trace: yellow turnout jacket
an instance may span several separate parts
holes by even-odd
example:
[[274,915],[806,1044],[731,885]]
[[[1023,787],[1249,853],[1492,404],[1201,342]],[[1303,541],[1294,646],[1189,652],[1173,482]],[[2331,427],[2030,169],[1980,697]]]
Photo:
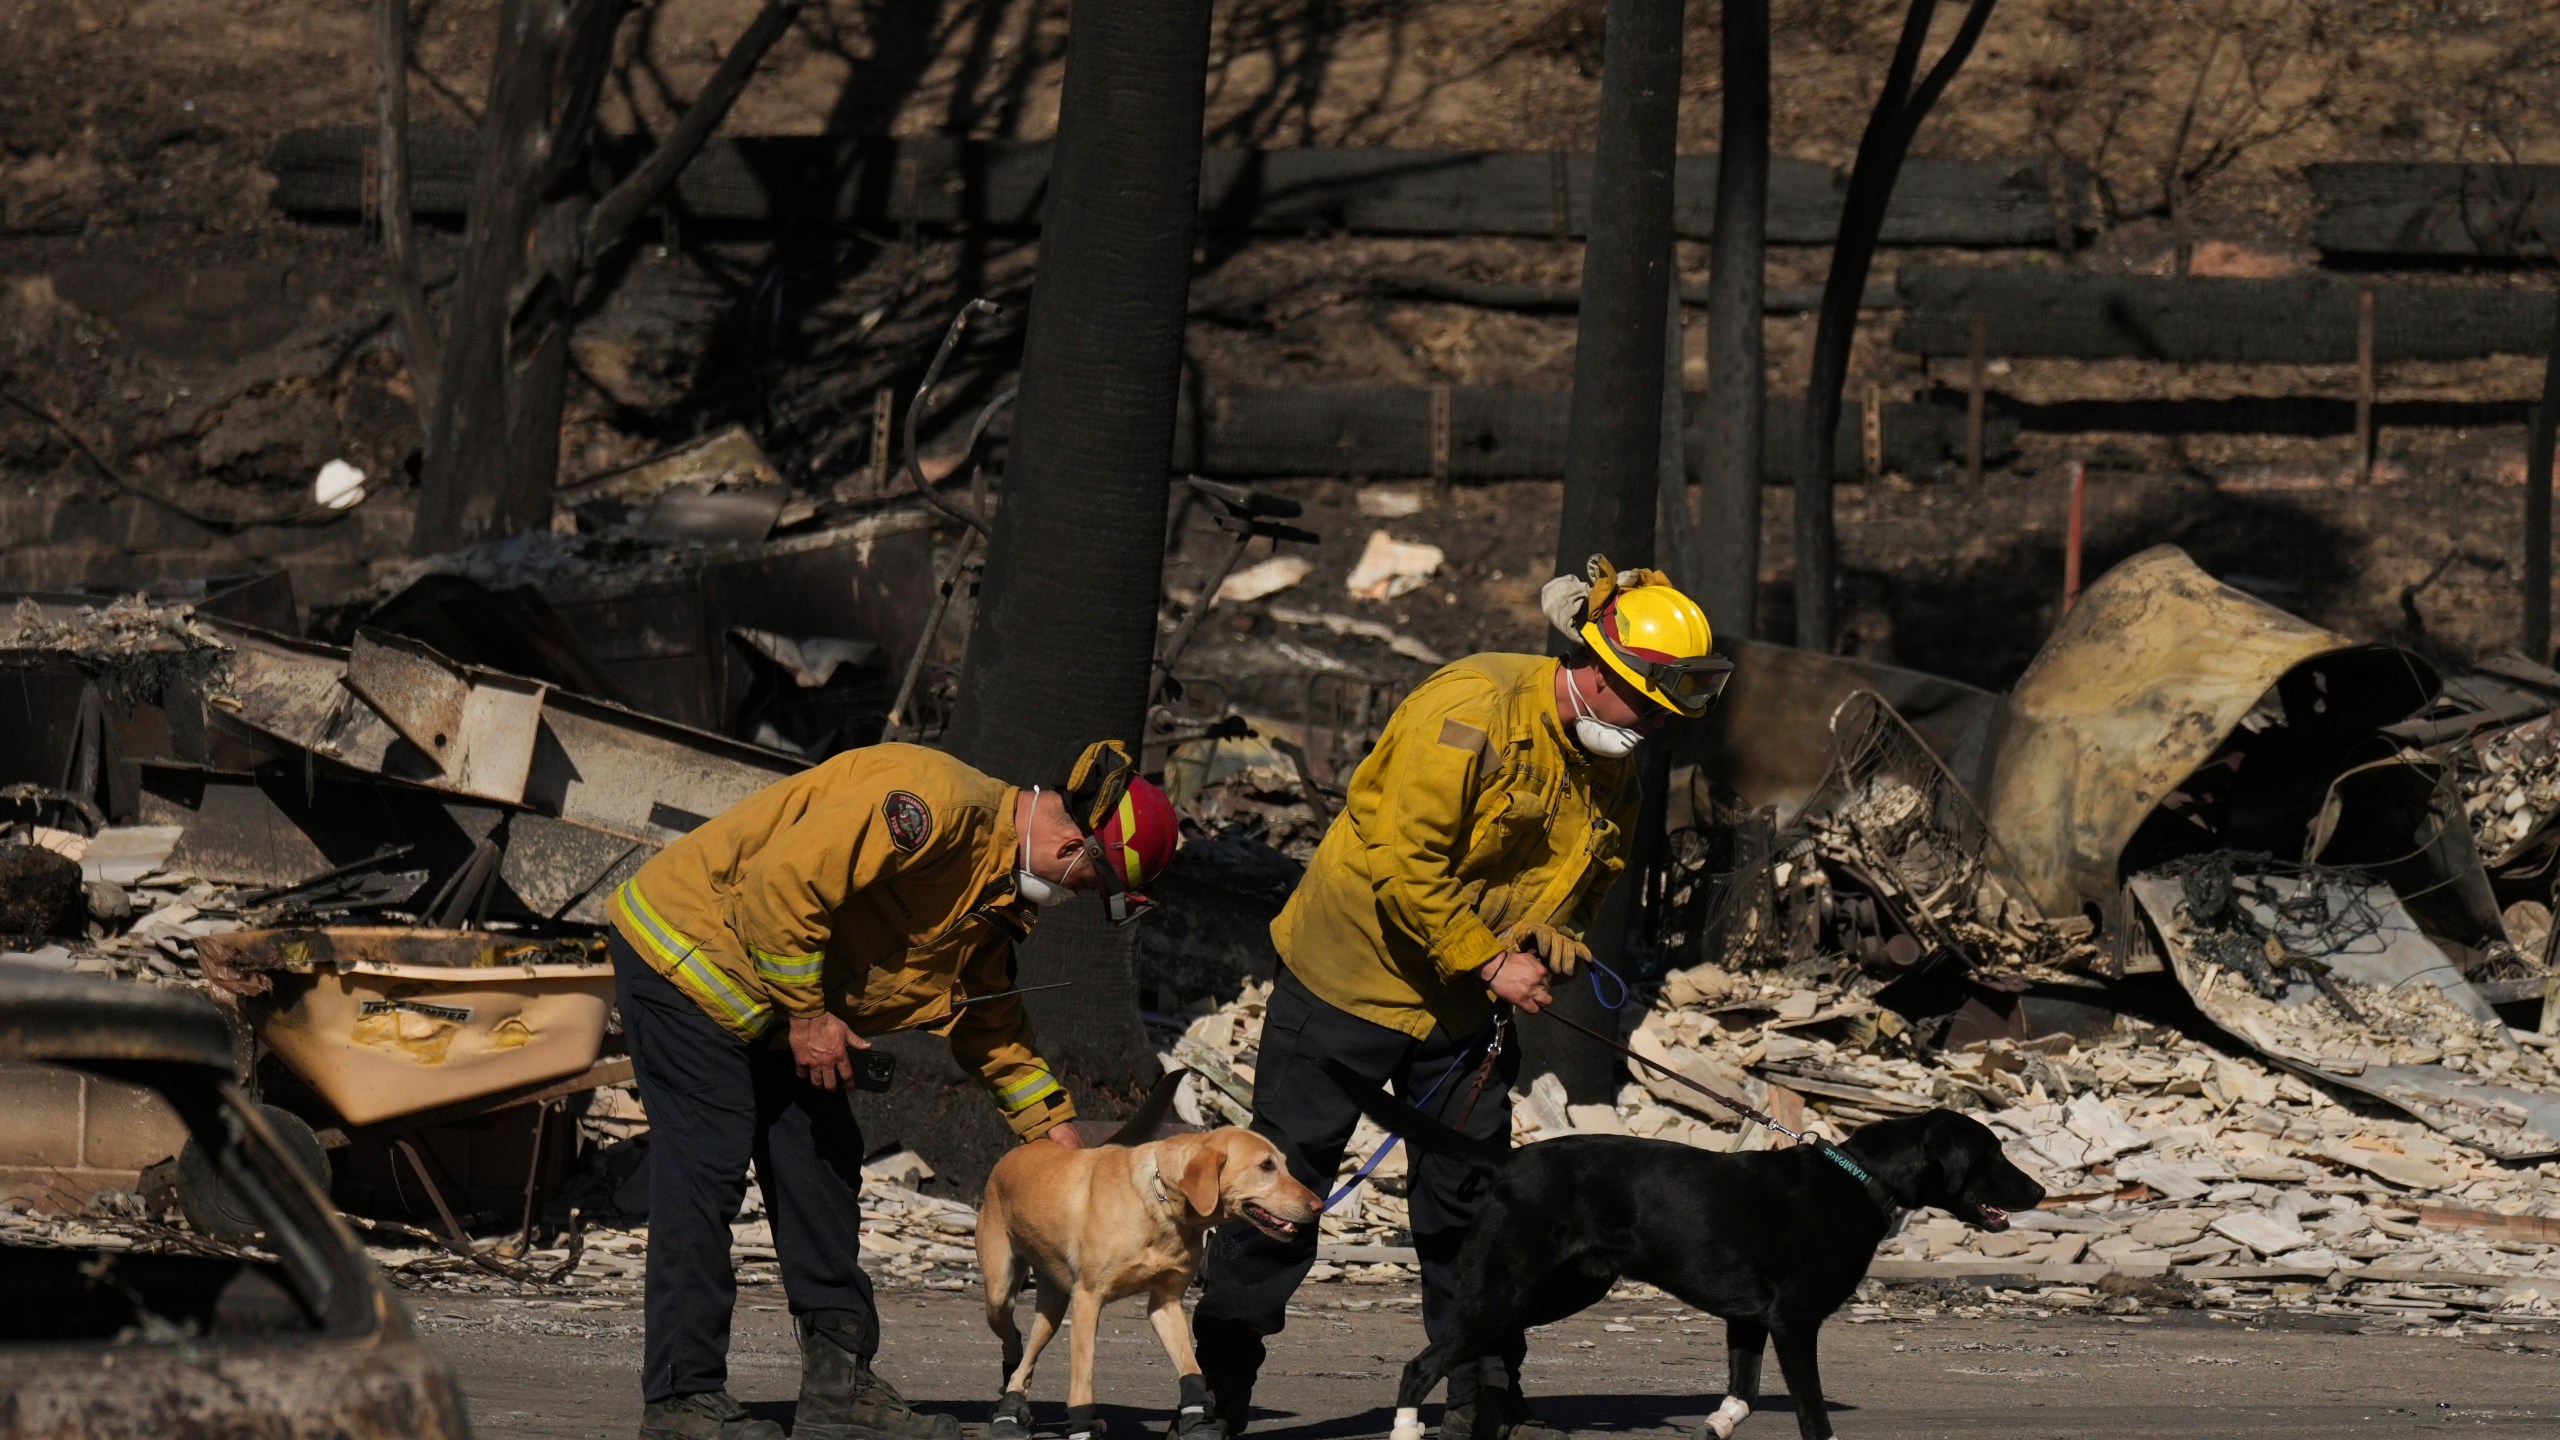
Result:
[[787,1019],[834,1011],[860,1036],[919,1027],[948,1037],[958,1063],[981,1074],[1016,1134],[1033,1139],[1076,1111],[1038,1052],[1032,1025],[1019,997],[954,1008],[954,1000],[1014,988],[1012,953],[1037,916],[1015,891],[1017,790],[936,751],[886,743],[846,753],[759,791],[661,851],[616,893],[614,925],[639,953],[720,1023],[749,1043],[766,1041]]
[[1437,1022],[1461,1037],[1481,1026],[1490,1011],[1490,991],[1472,972],[1508,948],[1520,927],[1545,922],[1577,933],[1620,868],[1639,798],[1633,761],[1589,757],[1568,737],[1554,697],[1556,659],[1488,652],[1455,662],[1430,677],[1395,710],[1378,745],[1352,775],[1346,800],[1271,933],[1283,961],[1315,994],[1351,1014],[1423,1038]]

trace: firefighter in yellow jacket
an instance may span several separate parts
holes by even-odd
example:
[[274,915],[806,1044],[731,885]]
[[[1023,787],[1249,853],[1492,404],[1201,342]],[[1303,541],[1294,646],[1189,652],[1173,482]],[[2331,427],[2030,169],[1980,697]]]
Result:
[[734,1298],[730,1232],[754,1160],[803,1357],[795,1434],[802,1440],[958,1440],[956,1420],[914,1412],[869,1366],[880,1337],[871,1288],[858,1263],[861,1138],[844,1090],[862,1079],[866,1036],[919,1027],[947,1036],[960,1066],[977,1073],[1017,1136],[1075,1145],[1074,1105],[1041,1057],[1013,976],[1013,951],[1044,905],[1098,891],[1116,920],[1132,918],[1177,845],[1177,818],[1162,791],[1138,776],[1119,741],[1089,747],[1061,789],[1011,787],[938,752],[892,743],[846,753],[758,792],[661,851],[615,894],[611,942],[622,1022],[651,1129],[642,1440],[782,1440],[778,1426],[752,1418],[725,1390],[727,1340]]
[[[1640,797],[1632,754],[1639,740],[1677,716],[1703,715],[1729,675],[1701,608],[1654,571],[1619,572],[1595,555],[1590,579],[1550,582],[1546,609],[1582,647],[1566,659],[1489,652],[1462,659],[1426,679],[1395,711],[1271,933],[1284,965],[1269,1003],[1256,1060],[1254,1128],[1279,1143],[1298,1179],[1323,1193],[1331,1184],[1359,1113],[1322,1065],[1336,1061],[1476,1137],[1506,1142],[1516,1047],[1485,1071],[1496,998],[1531,1014],[1551,1002],[1550,981],[1589,957],[1579,935],[1622,865]],[[1239,1228],[1213,1247],[1194,1327],[1197,1353],[1229,1437],[1242,1432],[1266,1338],[1283,1328],[1288,1300],[1315,1260],[1314,1231],[1282,1242]],[[1409,1159],[1409,1224],[1422,1266],[1424,1326],[1435,1339],[1455,1294],[1454,1259],[1482,1184],[1461,1162],[1424,1153]],[[1533,1422],[1518,1397],[1519,1347],[1450,1375],[1442,1440],[1518,1435]]]

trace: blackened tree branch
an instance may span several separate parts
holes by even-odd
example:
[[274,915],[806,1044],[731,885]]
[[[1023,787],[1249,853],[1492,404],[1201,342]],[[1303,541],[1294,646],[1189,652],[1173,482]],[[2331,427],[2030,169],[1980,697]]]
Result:
[[747,86],[765,55],[796,20],[805,0],[768,0],[674,127],[641,164],[600,201],[588,219],[582,252],[589,257],[601,256],[618,244],[630,228],[673,184],[711,136]]
[[1935,0],[1912,0],[1888,74],[1861,141],[1848,186],[1817,325],[1801,433],[1802,464],[1795,487],[1796,644],[1827,653],[1835,640],[1837,547],[1831,481],[1838,422],[1859,307],[1899,171],[1921,123],[1976,44],[1997,0],[1972,0],[1946,51],[1915,90],[1913,83],[1935,11]]

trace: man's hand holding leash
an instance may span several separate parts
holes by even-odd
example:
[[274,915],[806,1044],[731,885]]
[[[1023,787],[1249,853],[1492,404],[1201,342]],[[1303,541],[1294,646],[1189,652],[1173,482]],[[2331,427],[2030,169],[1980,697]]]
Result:
[[1549,987],[1550,975],[1548,969],[1536,956],[1514,950],[1501,955],[1479,968],[1478,973],[1499,998],[1526,1014],[1537,1014],[1554,1000]]

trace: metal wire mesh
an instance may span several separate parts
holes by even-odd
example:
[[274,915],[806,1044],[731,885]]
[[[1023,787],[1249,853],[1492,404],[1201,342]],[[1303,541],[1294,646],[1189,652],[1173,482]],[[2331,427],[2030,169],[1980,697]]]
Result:
[[1944,764],[1881,695],[1858,690],[1841,703],[1832,716],[1833,762],[1803,813],[1831,858],[1855,869],[1915,932],[1955,949],[1971,951],[1957,931],[1958,921],[1997,926],[2007,906],[2025,907],[2024,891],[1979,809]]

